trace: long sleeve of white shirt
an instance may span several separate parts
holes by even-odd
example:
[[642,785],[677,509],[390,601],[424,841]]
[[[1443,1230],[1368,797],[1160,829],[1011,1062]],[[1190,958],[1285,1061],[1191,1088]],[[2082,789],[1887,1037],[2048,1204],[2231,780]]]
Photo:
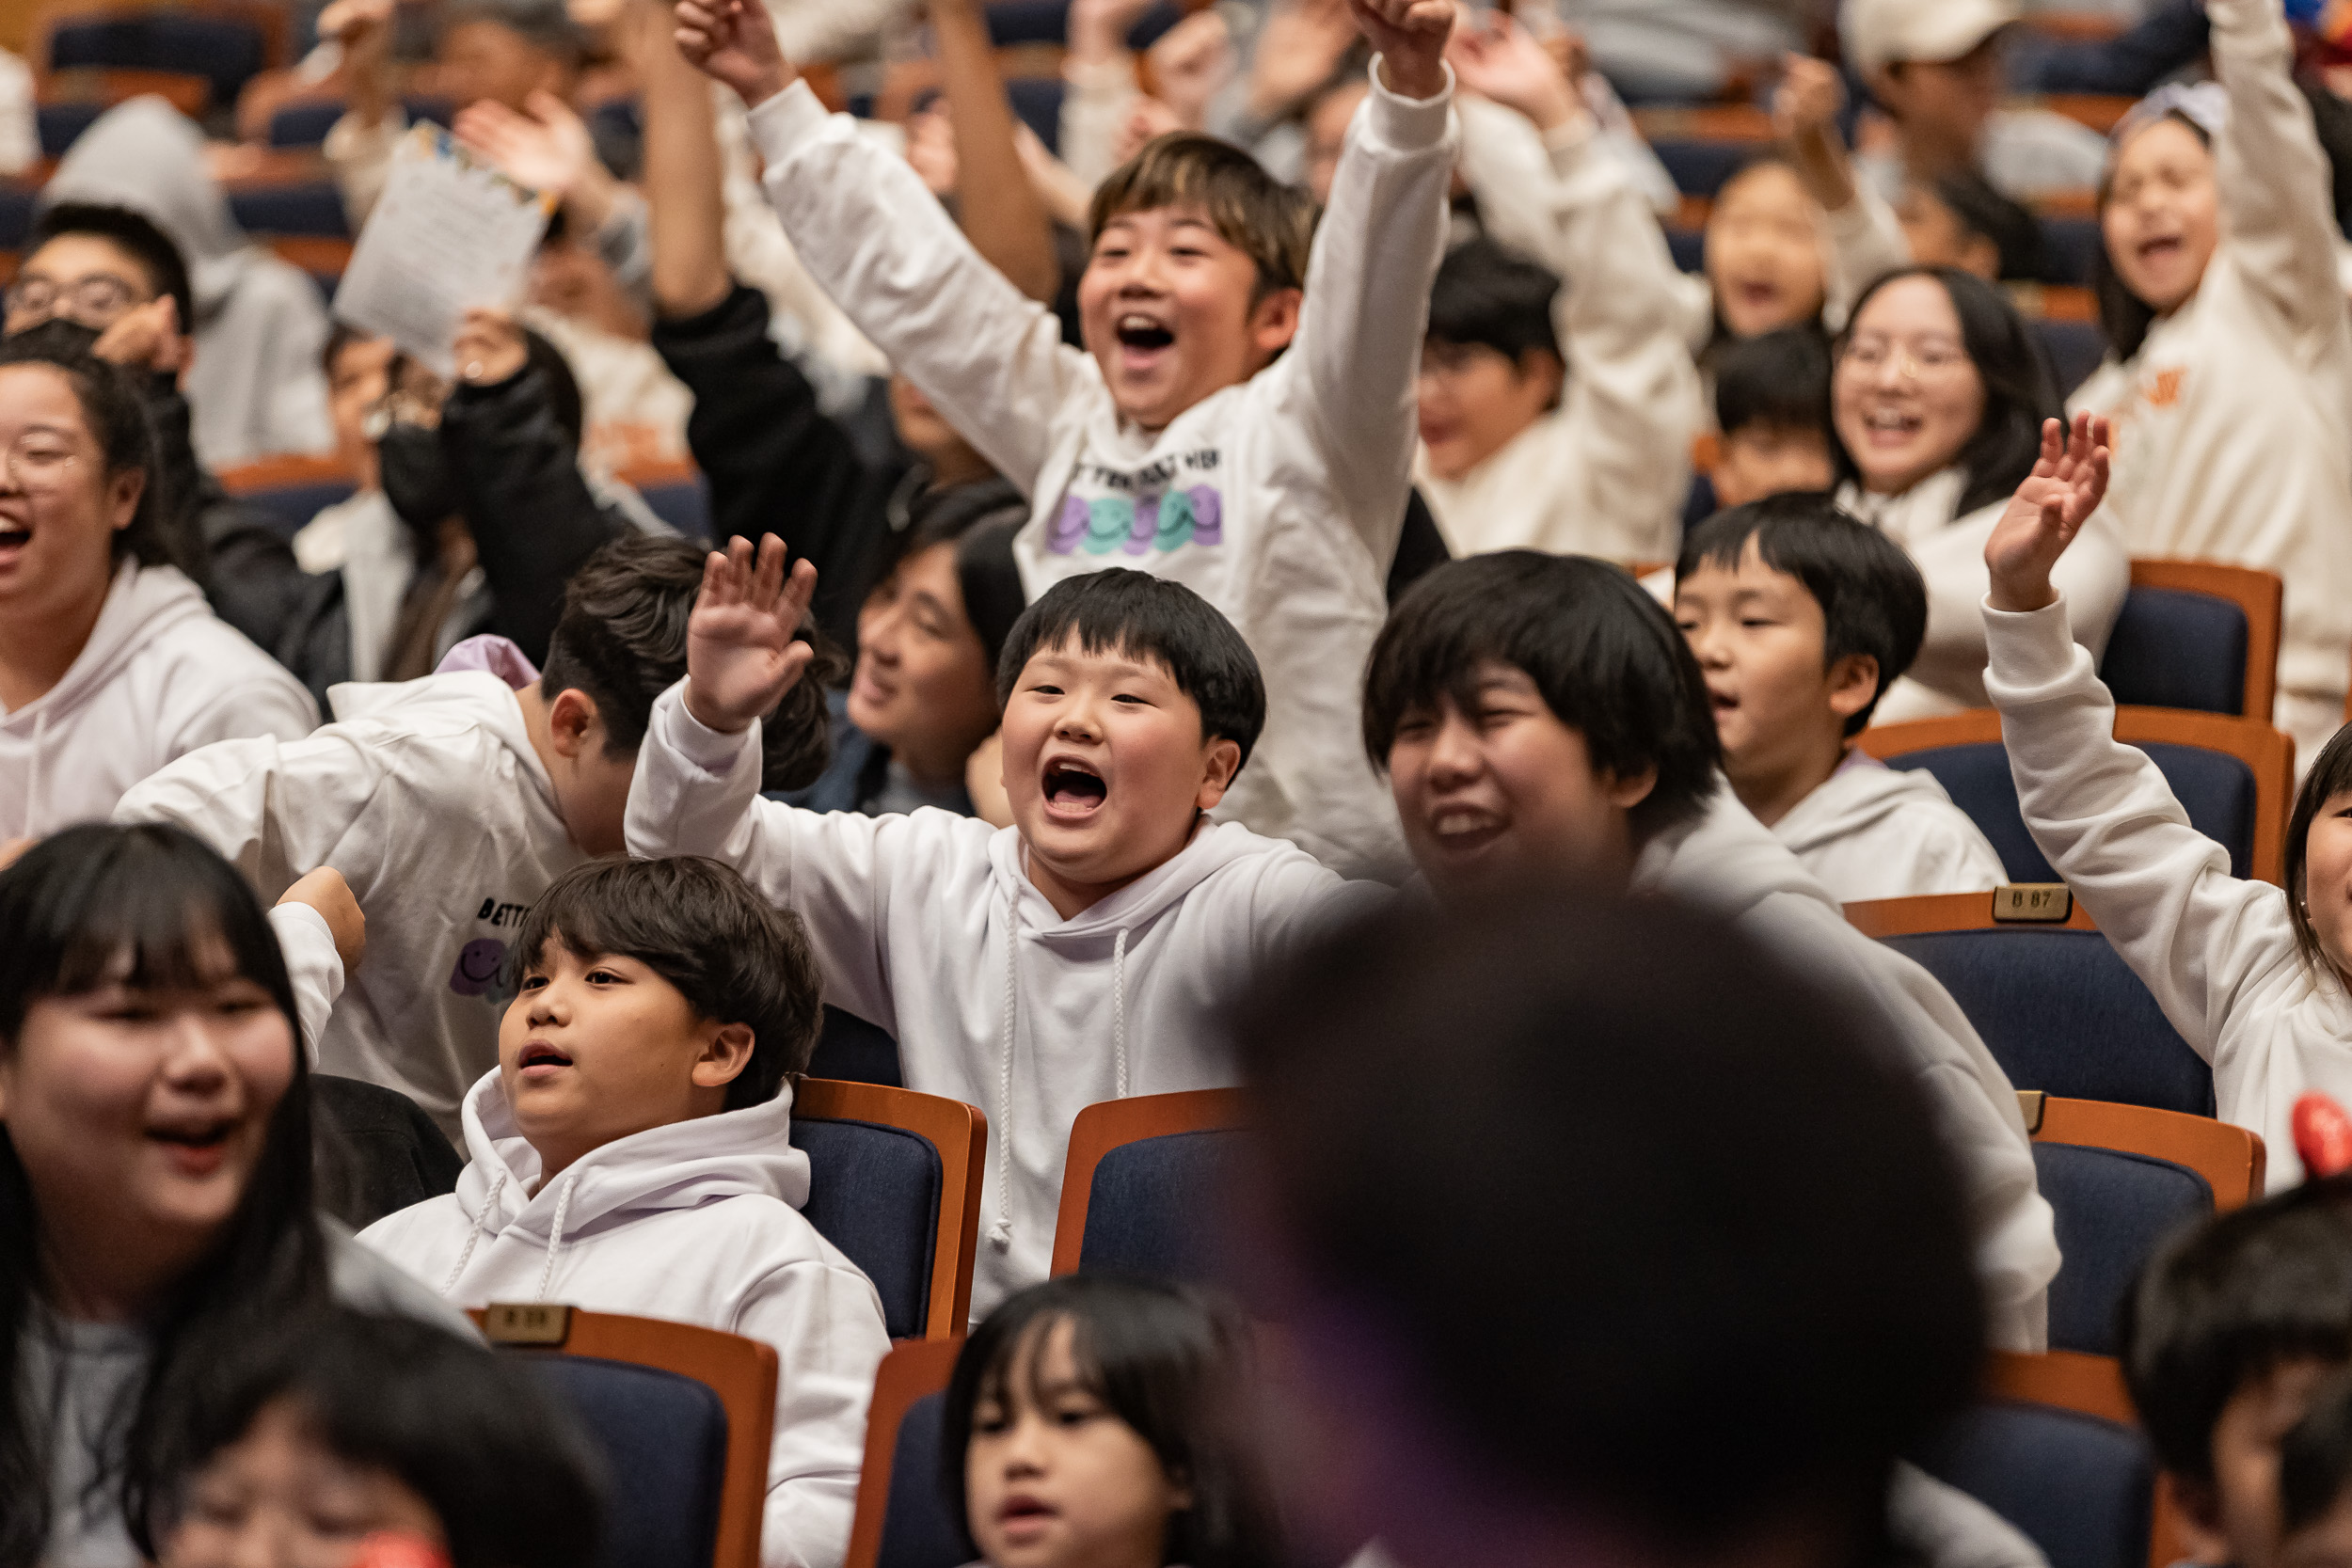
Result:
[[2317,139],[2310,106],[2292,80],[2293,45],[2279,0],[2208,0],[2215,71],[2228,96],[2229,117],[2217,147],[2217,187],[2224,223],[2249,291],[2278,310],[2314,356],[2328,348],[2341,331],[2346,305],[2337,278],[2337,243],[2328,162]]

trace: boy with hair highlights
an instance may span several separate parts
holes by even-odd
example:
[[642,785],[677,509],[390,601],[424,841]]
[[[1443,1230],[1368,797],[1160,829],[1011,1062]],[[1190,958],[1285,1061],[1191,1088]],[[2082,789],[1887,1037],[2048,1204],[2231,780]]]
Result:
[[1407,593],[1375,646],[1365,681],[1364,736],[1369,755],[1388,770],[1413,858],[1438,905],[1466,910],[1532,880],[1563,878],[1612,893],[1664,894],[1713,912],[1785,956],[1862,1014],[1904,1060],[1931,1101],[1967,1190],[1969,1218],[1994,1345],[2038,1352],[2047,1343],[2047,1286],[2059,1262],[2049,1205],[2039,1196],[2031,1151],[2011,1085],[1957,1005],[1925,969],[1850,927],[1839,904],[1721,784],[1721,752],[1706,679],[1670,616],[1625,572],[1594,560],[1513,551],[1446,563]]
[[[230,859],[268,900],[321,864],[342,871],[370,922],[373,960],[351,979],[313,1047],[322,1069],[393,1087],[419,1102],[456,1142],[461,1099],[495,1058],[498,1015],[510,995],[502,971],[514,929],[552,879],[589,857],[619,851],[629,779],[656,695],[685,670],[688,618],[701,576],[701,550],[684,540],[632,536],[603,547],[573,577],[540,678],[517,689],[481,668],[450,668],[414,682],[339,685],[330,693],[336,720],[297,743],[263,738],[218,743],[191,753],[135,786],[116,807],[117,821],[172,820]],[[761,766],[770,787],[797,787],[821,773],[829,751],[819,673],[780,697],[793,711]],[[338,974],[320,981],[329,997],[344,990]]]
[[1454,144],[1445,46],[1453,0],[1348,0],[1377,56],[1318,233],[1307,195],[1282,186],[1244,153],[1205,135],[1176,134],[1152,142],[1098,190],[1090,212],[1090,258],[1077,288],[1084,352],[1062,345],[1057,319],[987,266],[904,162],[875,148],[845,115],[829,117],[780,51],[764,8],[748,0],[676,0],[677,41],[686,57],[745,99],[769,195],[803,262],[860,329],[1031,503],[1014,555],[1032,599],[1061,579],[1116,563],[1186,584],[1238,627],[1269,674],[1263,754],[1221,809],[1258,832],[1287,837],[1346,872],[1399,877],[1406,870],[1391,803],[1346,742],[1357,722],[1356,692],[1345,679],[1377,634],[1408,489],[1414,434],[1413,390],[1429,286],[1441,256]]
[[739,869],[765,896],[806,919],[827,1001],[897,1037],[905,1085],[980,1105],[991,1118],[986,1224],[972,1294],[976,1322],[1015,1289],[1046,1277],[1070,1126],[1084,1106],[1112,1098],[1227,1085],[1235,1081],[1205,1016],[1220,996],[1279,960],[1325,920],[1383,898],[1384,891],[1344,881],[1294,846],[1206,819],[1248,761],[1266,713],[1266,691],[1250,650],[1226,618],[1188,587],[1141,572],[1113,569],[1059,581],[1013,626],[998,666],[1004,783],[1015,825],[1001,830],[933,808],[877,817],[803,811],[758,798],[760,722],[812,655],[794,636],[816,576],[803,560],[786,580],[784,545],[772,535],[711,555],[691,626],[686,681],[657,701],[628,801],[626,836],[632,855],[707,854]]
[[1917,653],[1927,620],[1926,589],[1918,570],[1898,544],[1838,511],[1824,494],[1788,494],[1722,513],[1690,533],[1677,566],[1674,614],[1703,673],[1724,753],[1724,770],[1735,796],[1841,902],[1991,889],[2007,879],[2002,863],[1980,831],[1925,769],[1895,770],[1851,745],[1881,698]]
[[773,1344],[781,1360],[762,1550],[767,1568],[838,1564],[846,1548],[872,1376],[889,1342],[873,1284],[797,1212],[809,1191],[808,1157],[791,1146],[788,1075],[804,1068],[818,1030],[819,980],[799,919],[771,908],[728,869],[704,860],[603,860],[575,867],[549,885],[519,927],[513,971],[520,989],[499,1027],[497,1063],[467,1094],[463,1119],[469,1161],[456,1190],[378,1220],[360,1240],[464,1308],[526,1299],[694,1323]]

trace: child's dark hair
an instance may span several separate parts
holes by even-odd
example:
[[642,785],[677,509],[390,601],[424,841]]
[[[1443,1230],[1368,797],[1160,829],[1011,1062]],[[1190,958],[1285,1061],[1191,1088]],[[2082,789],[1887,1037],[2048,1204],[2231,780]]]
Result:
[[1432,287],[1426,337],[1440,343],[1486,347],[1518,364],[1525,352],[1540,351],[1565,362],[1553,325],[1552,305],[1561,284],[1556,274],[1482,235],[1454,248],[1441,262]]
[[2121,1311],[2121,1356],[2131,1397],[2161,1465],[2176,1474],[2209,1484],[2214,1479],[2212,1436],[2222,1411],[2235,1394],[2282,1363],[2306,1358],[2340,1364],[2352,1358],[2352,1178],[2335,1177],[2311,1182],[2203,1222],[2168,1241],[2145,1267]]
[[1191,1492],[1192,1505],[1171,1516],[1160,1560],[1194,1568],[1271,1568],[1281,1560],[1272,1493],[1243,1416],[1251,1349],[1248,1324],[1231,1307],[1173,1282],[1077,1273],[1030,1287],[1005,1301],[972,1333],[960,1353],[944,1400],[940,1481],[969,1553],[978,1555],[968,1528],[966,1452],[981,1405],[1011,1403],[1010,1382],[1026,1358],[1028,1402],[1044,1408],[1041,1362],[1046,1338],[1061,1322],[1072,1325],[1071,1354],[1083,1386],[1149,1445],[1168,1476]]
[[1676,569],[1677,584],[1705,565],[1735,571],[1751,538],[1766,568],[1796,578],[1821,608],[1824,623],[1824,670],[1848,656],[1867,655],[1878,663],[1878,685],[1869,705],[1847,720],[1843,731],[1849,737],[1865,728],[1877,703],[1915,658],[1927,626],[1928,602],[1923,578],[1905,551],[1876,530],[1841,513],[1827,495],[1792,492],[1721,512],[1687,535]]
[[2352,1488],[2352,1378],[2341,1373],[2328,1380],[2316,1393],[2305,1415],[2280,1440],[2279,1475],[2282,1534],[2291,1535],[2324,1518]]
[[[687,627],[703,576],[707,553],[701,546],[681,538],[629,534],[599,547],[570,578],[540,680],[541,696],[550,704],[564,690],[579,689],[594,701],[605,729],[607,756],[618,757],[639,750],[657,697],[686,674]],[[818,656],[763,723],[763,789],[794,789],[814,782],[829,762],[833,752],[823,688],[847,675],[847,660],[838,649],[805,624],[802,634],[812,639]]]
[[1220,237],[1250,257],[1258,272],[1252,304],[1275,289],[1303,289],[1318,214],[1311,194],[1276,180],[1250,153],[1230,143],[1200,133],[1172,132],[1151,140],[1096,189],[1089,210],[1088,237],[1090,246],[1112,219],[1133,213],[1180,206],[1199,207]]
[[1725,343],[1712,361],[1716,378],[1715,403],[1719,430],[1727,437],[1752,425],[1818,432],[1828,445],[1831,427],[1831,359],[1828,337],[1817,323],[1807,323]]
[[1408,715],[1434,708],[1447,695],[1467,710],[1475,705],[1482,668],[1492,662],[1515,668],[1532,679],[1554,717],[1581,734],[1594,768],[1628,779],[1655,768],[1656,785],[1629,814],[1637,842],[1697,818],[1716,786],[1720,744],[1703,675],[1673,619],[1622,569],[1594,559],[1510,549],[1447,562],[1429,571],[1398,602],[1374,645],[1365,677],[1362,721],[1366,749],[1375,768],[1385,771],[1398,729]]
[[1239,632],[1214,606],[1185,585],[1129,568],[1112,568],[1060,580],[1025,611],[1008,635],[997,667],[996,686],[999,707],[1009,698],[1031,657],[1053,650],[1073,636],[1085,653],[1117,652],[1160,663],[1200,711],[1203,739],[1231,738],[1241,748],[1235,773],[1247,762],[1264,721],[1266,694],[1256,657]]
[[[1914,277],[1929,277],[1943,286],[1961,325],[1963,347],[1983,385],[1984,398],[1979,427],[1954,460],[1966,474],[1966,486],[1957,507],[1963,514],[2008,498],[2030,472],[2039,456],[2042,421],[2064,415],[2043,358],[2021,315],[1996,287],[1951,266],[1909,266],[1882,275],[1857,297],[1837,350],[1843,355],[1868,303],[1887,285]],[[1840,479],[1858,478],[1858,468],[1841,438],[1832,440],[1833,455]]]
[[2311,828],[2335,795],[2352,790],[2352,723],[2340,728],[2322,748],[2298,789],[2286,831],[2283,879],[2289,920],[2299,955],[2308,974],[2331,974],[2339,985],[2352,991],[2352,974],[2346,974],[2322,946],[2308,913],[2309,883],[2308,851]]
[[72,385],[85,420],[99,445],[108,479],[133,470],[142,475],[143,486],[130,524],[112,534],[112,556],[117,563],[129,557],[147,566],[181,566],[200,581],[201,576],[170,533],[165,515],[156,436],[143,396],[126,372],[90,352],[97,334],[81,324],[62,318],[52,319],[0,340],[0,368],[39,364],[56,369]]
[[771,905],[724,864],[694,856],[647,861],[606,858],[577,866],[555,879],[527,913],[513,948],[516,980],[542,962],[551,942],[580,956],[612,954],[644,962],[682,993],[700,1019],[751,1026],[755,1042],[749,1063],[728,1087],[725,1109],[741,1109],[771,1101],[787,1074],[803,1070],[817,1037],[822,986],[803,925],[795,913]]
[[[2155,309],[2133,293],[2115,267],[2103,239],[2093,249],[2090,281],[2099,324],[2117,361],[2127,361],[2138,353],[2156,317]],[[2111,197],[2116,157],[2111,153],[2096,190],[2096,214],[2102,221]],[[2185,126],[2209,150],[2212,145],[2211,134],[2191,117],[2175,109],[2159,118]]]
[[[1867,1560],[1894,1459],[1971,1398],[1982,1355],[1983,1315],[1963,1196],[1931,1103],[1870,1015],[1835,998],[1741,930],[1666,901],[1550,893],[1486,901],[1440,922],[1403,908],[1323,936],[1299,961],[1264,975],[1235,1017],[1237,1053],[1251,1096],[1237,1198],[1252,1207],[1239,1232],[1271,1250],[1246,1272],[1264,1293],[1252,1314],[1288,1322],[1305,1348],[1327,1332],[1344,1354],[1392,1369],[1411,1420],[1458,1456],[1460,1471],[1546,1507],[1587,1508],[1706,1555],[1804,1506]],[[1433,1040],[1446,1041],[1443,1071],[1427,1072]]]
[[[283,957],[261,903],[236,870],[195,836],[169,825],[70,827],[31,847],[0,879],[0,1053],[13,1053],[31,1006],[48,998],[87,993],[108,984],[175,990],[222,979],[208,959],[224,949],[232,974],[260,985],[287,1022],[292,1078],[267,1126],[263,1147],[236,1209],[213,1247],[177,1282],[148,1326],[151,1350],[146,1371],[99,1435],[98,1489],[121,1496],[126,1518],[135,1523],[153,1489],[164,1431],[159,1392],[181,1369],[204,1359],[203,1346],[254,1333],[276,1315],[326,1296],[326,1243],[313,1211],[312,1129],[308,1068]],[[0,1568],[30,1568],[48,1544],[51,1452],[57,1425],[38,1403],[17,1396],[0,1406]],[[27,1176],[4,1128],[0,1130],[0,1388],[24,1388],[24,1354],[41,1273],[39,1216]]]
[[207,1465],[247,1434],[264,1409],[285,1401],[310,1438],[346,1463],[387,1470],[421,1497],[443,1525],[452,1568],[572,1568],[595,1560],[602,1505],[600,1458],[565,1410],[523,1364],[431,1323],[329,1307],[300,1315],[191,1370],[171,1391],[171,1447],[147,1522],[149,1539],[160,1544],[188,1503],[188,1490]]
[[40,213],[23,249],[27,258],[55,238],[70,235],[93,237],[106,242],[131,258],[145,274],[150,292],[157,298],[169,297],[175,304],[178,332],[186,335],[196,330],[195,306],[187,267],[180,249],[165,231],[143,214],[117,205],[68,201],[45,207]]
[[1948,210],[1963,232],[1993,244],[1996,253],[1996,276],[2003,280],[2039,280],[2044,273],[2043,241],[2041,224],[2032,212],[1994,186],[1979,170],[1963,167],[1935,176],[1928,189]]

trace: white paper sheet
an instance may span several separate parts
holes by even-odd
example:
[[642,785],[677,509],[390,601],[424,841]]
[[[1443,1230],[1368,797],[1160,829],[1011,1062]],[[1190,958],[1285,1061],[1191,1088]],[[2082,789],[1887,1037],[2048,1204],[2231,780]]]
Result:
[[333,314],[356,327],[389,336],[401,350],[444,378],[455,375],[452,341],[467,309],[479,307],[512,308],[522,296],[530,264],[554,208],[554,200],[526,189],[469,154],[443,128],[420,122],[398,143],[384,191],[363,229],[335,296]]

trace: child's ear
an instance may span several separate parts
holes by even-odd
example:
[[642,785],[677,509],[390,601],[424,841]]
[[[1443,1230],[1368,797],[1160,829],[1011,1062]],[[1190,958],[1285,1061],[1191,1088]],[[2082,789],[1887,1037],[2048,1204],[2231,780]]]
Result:
[[1238,742],[1219,736],[1209,740],[1204,748],[1202,778],[1196,796],[1196,807],[1202,812],[1212,809],[1220,802],[1240,765],[1242,753]]
[[588,754],[601,743],[602,727],[595,700],[584,691],[573,687],[558,694],[548,709],[550,744],[560,756],[575,760]]
[[1841,657],[1832,664],[1828,673],[1830,708],[1839,719],[1850,719],[1863,711],[1877,695],[1880,677],[1879,663],[1873,655],[1852,654]]
[[1560,356],[1548,350],[1535,348],[1521,351],[1517,365],[1522,380],[1534,380],[1543,388],[1546,395],[1545,407],[1549,410],[1557,406],[1565,387],[1565,368]]
[[2213,1483],[2195,1480],[2166,1470],[2158,1475],[2159,1509],[2162,1513],[2162,1495],[2169,1492],[2173,1506],[2171,1510],[2175,1537],[2185,1561],[2203,1564],[2222,1565],[2233,1561],[2233,1553],[2222,1521],[2218,1493]]
[[691,1081],[699,1087],[723,1087],[741,1075],[748,1067],[755,1042],[755,1033],[748,1024],[736,1022],[721,1025],[707,1043],[691,1069]]
[[1602,789],[1610,803],[1621,810],[1629,811],[1645,800],[1655,787],[1658,777],[1657,768],[1653,765],[1637,772],[1621,776],[1613,772],[1604,770],[1601,776]]
[[1297,331],[1303,301],[1303,291],[1295,287],[1269,290],[1251,309],[1248,324],[1250,343],[1255,355],[1261,361],[1269,360],[1289,345]]

